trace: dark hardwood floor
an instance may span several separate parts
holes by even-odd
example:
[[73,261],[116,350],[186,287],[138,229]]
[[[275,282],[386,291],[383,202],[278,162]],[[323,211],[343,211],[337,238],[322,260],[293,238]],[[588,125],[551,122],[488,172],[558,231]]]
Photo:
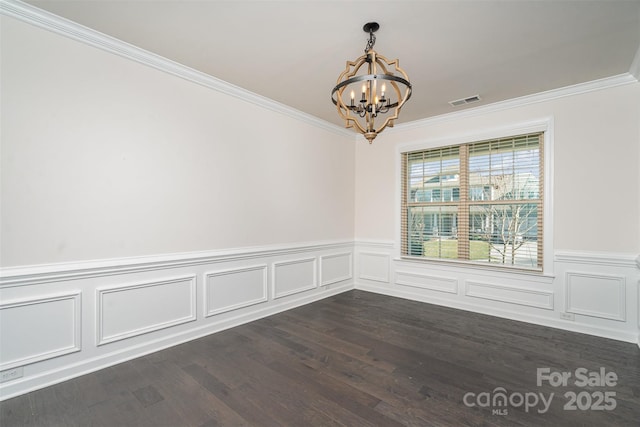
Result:
[[[636,345],[359,291],[352,291],[140,358],[0,403],[1,426],[281,426],[465,426],[497,425],[502,426],[640,426],[640,350]],[[552,386],[547,379],[537,386],[537,368],[548,368],[552,381],[565,372],[572,374],[565,385]],[[604,385],[598,384],[601,368],[618,376]]]

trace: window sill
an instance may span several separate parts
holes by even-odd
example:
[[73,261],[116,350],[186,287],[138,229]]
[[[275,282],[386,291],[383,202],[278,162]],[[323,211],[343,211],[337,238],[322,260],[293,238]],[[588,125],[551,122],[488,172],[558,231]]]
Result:
[[472,272],[477,274],[493,276],[514,277],[519,277],[528,280],[534,280],[546,283],[552,283],[556,276],[554,274],[537,270],[509,267],[503,267],[495,265],[490,266],[477,263],[453,260],[448,260],[434,259],[419,257],[402,256],[393,258],[395,262],[405,263],[417,265],[423,265],[431,267],[446,268],[453,268]]

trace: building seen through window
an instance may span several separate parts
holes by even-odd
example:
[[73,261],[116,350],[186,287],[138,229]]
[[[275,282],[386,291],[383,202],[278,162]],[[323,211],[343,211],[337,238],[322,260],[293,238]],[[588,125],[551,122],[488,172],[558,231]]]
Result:
[[403,153],[402,248],[405,256],[456,260],[503,265],[540,270],[542,265],[542,133],[527,135],[415,152]]

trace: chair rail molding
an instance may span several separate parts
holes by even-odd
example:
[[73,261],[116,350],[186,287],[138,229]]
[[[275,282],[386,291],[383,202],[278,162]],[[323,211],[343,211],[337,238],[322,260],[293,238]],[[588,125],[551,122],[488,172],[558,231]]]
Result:
[[26,285],[30,285],[122,274],[194,266],[213,263],[255,259],[267,256],[280,256],[326,249],[352,247],[354,241],[346,240],[303,243],[288,245],[275,245],[182,253],[121,258],[28,266],[8,267],[0,270],[0,288]]

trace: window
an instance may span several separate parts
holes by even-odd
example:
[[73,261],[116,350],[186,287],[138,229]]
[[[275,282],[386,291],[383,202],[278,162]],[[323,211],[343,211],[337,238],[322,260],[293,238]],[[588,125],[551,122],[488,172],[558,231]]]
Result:
[[543,262],[543,133],[528,134],[440,148],[402,153],[402,211],[401,216],[402,256],[461,261],[542,271]]

